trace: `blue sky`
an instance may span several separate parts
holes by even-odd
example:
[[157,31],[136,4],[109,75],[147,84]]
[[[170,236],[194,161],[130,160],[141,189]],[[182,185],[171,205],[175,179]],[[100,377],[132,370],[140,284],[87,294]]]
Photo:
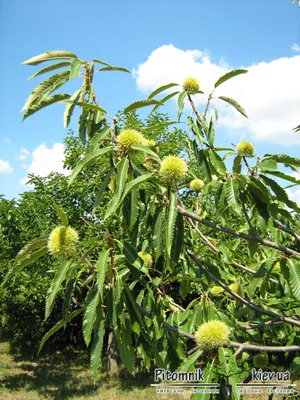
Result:
[[[40,80],[27,81],[28,77],[40,68],[22,65],[23,61],[45,51],[58,49],[72,51],[83,59],[99,58],[115,65],[120,65],[136,72],[132,75],[114,72],[98,74],[95,82],[100,104],[111,114],[134,101],[145,98],[149,92],[164,83],[168,83],[176,79],[179,84],[184,76],[197,76],[204,91],[214,79],[231,68],[249,68],[249,73],[225,85],[221,94],[231,95],[245,107],[249,115],[249,121],[245,122],[235,113],[227,108],[221,109],[221,120],[218,132],[220,143],[227,144],[244,139],[254,142],[257,153],[283,152],[300,157],[300,132],[297,137],[292,131],[296,121],[300,124],[300,82],[299,78],[300,8],[289,0],[255,0],[249,1],[227,0],[203,1],[153,0],[149,1],[43,0],[0,0],[0,40],[1,60],[0,71],[2,95],[0,99],[0,193],[11,199],[27,188],[19,182],[31,171],[42,174],[49,170],[48,157],[53,164],[61,163],[62,141],[66,133],[62,118],[64,106],[60,103],[47,108],[22,122],[21,110],[30,92]],[[74,80],[62,91],[71,93],[80,86],[80,80]],[[176,103],[171,101],[164,110],[176,115]],[[200,98],[196,103],[201,111],[203,103]]]

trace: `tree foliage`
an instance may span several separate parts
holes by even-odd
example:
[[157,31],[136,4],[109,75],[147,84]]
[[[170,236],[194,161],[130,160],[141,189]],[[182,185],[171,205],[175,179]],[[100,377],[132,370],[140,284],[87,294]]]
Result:
[[[213,92],[208,94],[206,108],[201,113],[195,106],[194,97],[204,93],[186,91],[177,83],[166,84],[151,93],[147,99],[134,102],[112,116],[99,106],[94,84],[95,72],[112,71],[129,72],[125,68],[115,67],[98,59],[88,62],[69,52],[55,51],[37,56],[23,63],[33,65],[55,60],[44,72],[66,69],[47,78],[34,89],[24,105],[24,118],[57,101],[65,103],[64,125],[69,125],[75,107],[79,107],[78,135],[82,144],[79,155],[67,151],[66,163],[72,171],[66,193],[76,185],[76,199],[71,212],[66,206],[59,209],[53,205],[62,220],[58,223],[53,214],[53,223],[44,227],[43,235],[50,234],[54,223],[64,224],[63,211],[68,217],[70,226],[78,230],[80,242],[76,253],[69,259],[57,264],[47,303],[48,317],[57,292],[65,295],[62,320],[44,337],[42,344],[77,314],[82,316],[83,337],[91,352],[91,368],[94,376],[106,353],[103,338],[112,332],[120,360],[130,373],[156,366],[174,370],[182,368],[192,369],[201,364],[209,382],[222,382],[227,379],[234,384],[248,375],[256,352],[268,351],[274,364],[298,365],[294,351],[299,350],[300,251],[299,206],[289,198],[284,185],[299,185],[300,181],[290,175],[288,170],[298,171],[300,159],[283,154],[243,154],[232,146],[221,148],[216,146],[217,128],[217,114],[210,112],[211,101],[222,83],[248,71],[242,70],[231,71],[218,79]],[[222,347],[210,351],[194,349],[195,334],[201,325],[212,320],[222,320],[230,329],[230,340]],[[183,180],[165,180],[160,164],[170,155],[181,158],[188,166],[188,173],[182,172]],[[178,121],[170,121],[168,115],[156,112],[172,97],[178,95]],[[74,77],[82,77],[82,86],[72,95],[51,94]],[[120,146],[120,133],[127,129],[128,141],[133,128],[143,135],[143,143]],[[247,118],[247,113],[236,100],[223,96],[218,96]],[[200,193],[189,188],[192,179],[201,179],[205,184]],[[136,112],[140,107],[149,107],[150,115],[143,121],[138,118]],[[193,111],[185,123],[180,122],[186,101]],[[38,249],[26,252],[26,263],[36,259]],[[70,299],[76,287],[81,294],[76,304],[71,304]],[[246,350],[252,355],[246,362],[239,356]],[[234,291],[233,283],[240,285],[243,291]],[[60,203],[54,190],[52,202]],[[218,293],[213,288],[217,285],[224,290]],[[179,168],[176,163],[169,168]]]

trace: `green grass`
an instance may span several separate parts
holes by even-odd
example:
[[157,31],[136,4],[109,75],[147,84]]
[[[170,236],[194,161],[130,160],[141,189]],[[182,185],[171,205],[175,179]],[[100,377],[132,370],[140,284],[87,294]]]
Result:
[[[127,400],[131,399],[138,400],[186,400],[190,398],[188,391],[183,395],[156,395],[155,389],[149,386],[152,381],[151,377],[134,377],[121,373],[107,379],[104,373],[100,374],[96,381],[95,386],[89,370],[89,354],[82,351],[67,350],[62,353],[58,351],[49,357],[42,356],[37,360],[32,361],[32,357],[15,359],[9,353],[9,346],[7,342],[0,342],[0,400],[43,400],[47,399],[54,400]],[[268,400],[268,395],[254,396],[244,396],[244,400]],[[274,396],[273,400],[282,399],[282,397]]]

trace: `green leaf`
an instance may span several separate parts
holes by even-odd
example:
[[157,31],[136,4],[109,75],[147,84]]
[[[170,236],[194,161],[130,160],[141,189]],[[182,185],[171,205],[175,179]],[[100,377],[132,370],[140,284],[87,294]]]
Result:
[[187,372],[191,370],[191,367],[193,367],[195,362],[196,362],[203,353],[203,350],[200,349],[196,351],[191,355],[178,367],[176,371],[181,372],[179,371],[186,372]]
[[226,168],[225,164],[222,159],[214,150],[210,149],[209,148],[208,154],[212,165],[218,174],[223,175],[227,174],[226,173]]
[[279,163],[283,163],[287,165],[291,165],[296,167],[300,167],[300,158],[292,157],[288,155],[284,154],[267,154],[263,157],[269,158],[267,159],[272,160]]
[[159,207],[156,212],[155,217],[155,223],[153,233],[153,238],[154,248],[156,259],[158,259],[163,252],[163,237],[164,233],[165,217],[165,208],[163,207]]
[[80,313],[82,312],[84,308],[83,307],[74,311],[67,316],[66,320],[63,319],[56,323],[56,325],[49,330],[45,335],[42,340],[40,344],[38,354],[39,354],[47,340],[55,333],[60,329],[64,327],[65,323],[70,321],[74,318]]
[[209,123],[208,134],[208,141],[210,146],[213,146],[215,137],[215,129],[214,124],[212,118],[211,118]]
[[264,175],[260,174],[260,178],[269,186],[276,196],[279,201],[285,202],[289,201],[288,195],[287,194],[283,188],[276,182],[273,180],[269,178]]
[[244,116],[247,118],[248,118],[248,116],[245,110],[234,100],[230,98],[223,96],[219,96],[218,98],[230,104],[239,112]]
[[50,51],[31,58],[23,62],[22,64],[29,65],[37,65],[43,62],[52,60],[63,59],[68,59],[77,58],[77,56],[73,53],[67,51],[61,50],[57,50],[53,51]]
[[125,189],[123,195],[123,199],[126,197],[129,192],[141,184],[145,182],[154,176],[154,173],[149,173],[140,176],[131,181],[126,184]]
[[278,169],[278,165],[277,164],[274,160],[270,159],[265,159],[258,163],[256,167],[257,167],[263,170],[276,170]]
[[69,225],[68,218],[65,212],[55,203],[54,202],[54,206],[57,213],[62,222],[63,225],[67,227]]
[[1,287],[3,287],[9,278],[14,274],[20,272],[27,266],[35,261],[39,258],[48,253],[48,251],[47,247],[46,247],[32,253],[28,255],[21,261],[13,265],[14,266],[10,269],[5,277],[4,281],[2,282]]
[[272,175],[285,180],[292,182],[296,184],[300,184],[300,180],[298,180],[292,176],[284,174],[284,173],[277,171],[266,171],[267,174]]
[[46,304],[45,319],[49,317],[53,307],[56,296],[61,287],[63,281],[65,280],[67,272],[69,271],[71,265],[71,261],[64,261],[58,268],[55,273],[55,275],[52,283],[48,291],[47,296]]
[[27,99],[23,108],[21,111],[26,110],[39,102],[44,98],[64,84],[64,83],[68,81],[69,75],[69,71],[63,71],[49,77],[42,82],[35,88]]
[[188,94],[184,91],[182,92],[181,92],[178,98],[178,123],[180,120],[180,118],[183,112],[185,99],[187,95]]
[[125,68],[116,66],[108,66],[106,67],[101,68],[96,72],[107,71],[117,71],[131,73],[131,71]]
[[172,125],[177,124],[177,121],[171,121],[169,122],[165,122],[143,128],[143,133],[155,131],[153,130],[160,130],[165,127]]
[[71,185],[77,176],[81,171],[82,169],[88,165],[88,164],[104,154],[112,151],[113,147],[112,146],[108,146],[108,147],[103,148],[90,153],[79,162],[73,171],[69,178],[69,186]]
[[139,194],[137,189],[133,189],[131,192],[130,205],[130,213],[129,230],[132,230],[137,220],[139,213]]
[[174,83],[169,83],[171,84],[164,85],[155,90],[148,96],[148,100],[152,99],[154,97],[158,94],[170,88],[175,86],[179,86],[178,84]]
[[96,207],[99,205],[102,198],[103,194],[106,189],[109,182],[112,174],[113,174],[115,168],[113,165],[105,177],[102,183],[98,192],[97,193],[96,198],[93,204],[93,209],[92,214],[94,214],[96,210]]
[[237,173],[239,174],[241,173],[242,165],[242,157],[238,155],[234,158],[233,165],[233,173]]
[[103,287],[106,274],[106,271],[109,253],[109,249],[103,249],[100,254],[96,265],[97,273],[97,284],[101,299],[103,299]]
[[71,96],[67,94],[57,94],[50,97],[48,97],[34,105],[31,105],[30,108],[27,109],[24,115],[22,120],[24,121],[27,118],[43,108],[44,108],[52,104],[69,98]]
[[78,75],[80,71],[80,67],[82,63],[82,61],[76,58],[74,60],[73,58],[70,69],[70,74],[69,79],[71,79],[78,76]]
[[82,102],[78,102],[70,99],[66,100],[65,99],[64,103],[71,104],[82,107],[82,109],[92,110],[99,111],[103,113],[106,113],[106,111],[100,107],[95,105]]
[[134,267],[140,273],[142,272],[148,275],[148,271],[146,267],[141,265],[140,259],[136,251],[132,246],[131,244],[126,241],[125,240],[123,244],[119,241],[118,240],[118,245],[121,251],[124,255],[129,265]]
[[137,109],[147,106],[154,105],[162,105],[164,104],[159,101],[155,100],[140,100],[142,101],[137,101],[131,104],[124,109],[124,114],[126,114]]
[[177,193],[175,192],[171,192],[170,196],[170,200],[168,212],[168,217],[166,231],[166,248],[168,256],[169,256],[170,258],[173,239],[174,229],[176,220],[177,212],[177,200],[178,202]]
[[[63,118],[64,122],[64,128],[67,128],[69,125],[73,111],[75,107],[75,104],[71,103],[66,105]],[[79,89],[70,97],[70,101],[75,102],[76,102],[80,95],[81,91],[81,89]]]
[[232,177],[229,177],[225,184],[225,189],[226,201],[231,209],[240,215],[241,211],[239,199],[239,185],[237,181]]
[[102,356],[103,340],[105,332],[105,317],[103,314],[102,308],[98,306],[97,311],[97,316],[94,324],[93,331],[94,331],[93,336],[91,350],[90,366],[93,378],[97,377],[97,372],[100,367],[102,363],[101,354]]
[[97,132],[90,141],[89,144],[89,151],[91,152],[96,150],[99,146],[99,142],[108,135],[112,127],[110,126],[105,126]]
[[56,69],[62,68],[68,66],[72,65],[71,64],[70,62],[58,62],[60,63],[53,64],[42,69],[29,77],[28,80],[35,78],[35,77],[40,75],[44,73],[46,73],[52,71]]
[[159,160],[159,156],[156,153],[146,146],[138,145],[133,145],[132,144],[131,149],[140,151],[146,153],[150,155],[154,158]]
[[291,287],[294,296],[299,302],[300,300],[300,258],[291,258],[287,260],[287,266],[288,264],[290,274],[289,275],[289,283]]
[[34,250],[40,247],[45,245],[47,243],[49,235],[44,237],[36,239],[33,240],[28,243],[19,251],[14,260],[14,263],[15,265],[19,263],[19,261],[25,257]]
[[125,323],[125,325],[118,329],[118,331],[116,335],[116,337],[119,353],[121,360],[131,375],[134,371],[135,357],[135,352],[134,347],[132,341],[132,332],[130,324],[128,320],[126,318]]
[[96,286],[90,289],[86,297],[85,304],[85,310],[83,320],[83,333],[84,341],[88,347],[91,340],[91,336],[93,327],[96,317],[97,313],[97,309],[99,302],[100,298],[100,294],[97,285]]
[[[164,105],[164,103],[179,93],[181,93],[177,91],[175,92],[174,92],[166,96],[161,99],[160,98],[160,103],[161,103],[163,104],[159,104],[155,106],[154,107],[151,112],[150,114],[152,114],[155,110],[159,108],[160,105]],[[177,121],[176,122],[177,124]]]
[[218,80],[214,85],[215,89],[216,88],[226,81],[238,75],[247,73],[248,71],[249,70],[240,69],[236,69],[238,70],[233,70],[227,73],[218,79]]
[[127,157],[123,158],[120,164],[117,175],[117,201],[119,201],[123,193],[124,187],[127,180],[127,178],[129,163],[128,157],[126,156]]

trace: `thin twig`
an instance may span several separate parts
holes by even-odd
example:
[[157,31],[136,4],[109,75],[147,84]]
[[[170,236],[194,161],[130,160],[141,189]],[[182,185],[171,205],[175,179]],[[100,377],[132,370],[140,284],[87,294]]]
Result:
[[299,235],[291,229],[285,225],[284,225],[278,220],[274,220],[274,221],[279,228],[280,229],[290,234],[295,237],[298,242],[300,242],[300,235]]
[[212,228],[229,234],[238,237],[242,238],[248,241],[252,241],[260,243],[264,245],[278,250],[290,255],[296,256],[300,256],[300,253],[294,250],[282,245],[280,245],[269,240],[261,238],[261,237],[244,233],[239,231],[236,231],[230,228],[225,227],[218,224],[209,220],[205,219],[194,213],[187,210],[179,205],[178,204],[178,209],[181,214],[193,219],[194,220],[206,225]]

